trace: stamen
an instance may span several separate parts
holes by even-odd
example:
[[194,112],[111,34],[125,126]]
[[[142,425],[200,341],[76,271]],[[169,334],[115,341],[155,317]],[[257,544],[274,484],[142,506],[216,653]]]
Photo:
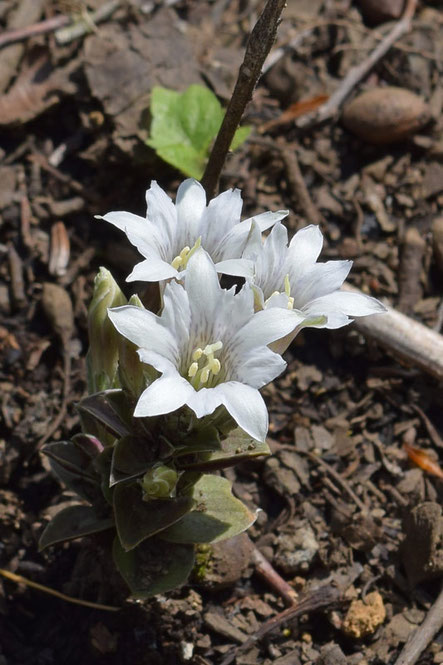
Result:
[[[214,358],[214,354],[221,350],[223,347],[223,343],[219,340],[211,344],[207,344],[204,348],[198,347],[194,349],[191,356],[193,361],[188,368],[187,376],[191,379],[191,383],[197,391],[202,385],[206,384],[210,381],[211,375],[216,376],[221,372],[221,363],[219,359]],[[204,355],[206,358],[206,363],[203,367],[199,366],[199,361]]]
[[198,369],[198,364],[197,362],[193,362],[190,366],[188,370],[188,374],[189,378],[193,378],[197,373]]
[[186,246],[181,250],[180,254],[175,257],[171,263],[172,267],[174,267],[177,271],[180,267],[185,268],[189,259],[196,250],[201,247],[201,237],[199,237],[195,243],[192,248]]
[[210,371],[211,371],[209,365],[207,365],[202,369],[200,377],[200,383],[202,383],[203,384],[208,382]]
[[284,282],[285,288],[285,292],[289,299],[290,296],[291,288],[289,277],[289,274],[286,274]]
[[294,304],[294,299],[293,297],[289,297],[288,300],[287,308],[290,310],[293,310]]

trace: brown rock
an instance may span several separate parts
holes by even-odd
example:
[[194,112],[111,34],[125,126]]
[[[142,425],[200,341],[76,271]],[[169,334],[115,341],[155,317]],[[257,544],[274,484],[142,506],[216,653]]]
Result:
[[342,116],[343,125],[351,132],[366,142],[376,144],[387,144],[403,140],[425,126],[430,121],[430,111],[422,98],[408,90],[396,87],[386,87],[382,88],[376,88],[363,93],[350,102],[344,109]]
[[375,24],[382,23],[386,21],[398,19],[401,15],[405,4],[404,0],[359,0],[359,5],[363,15],[370,23]]

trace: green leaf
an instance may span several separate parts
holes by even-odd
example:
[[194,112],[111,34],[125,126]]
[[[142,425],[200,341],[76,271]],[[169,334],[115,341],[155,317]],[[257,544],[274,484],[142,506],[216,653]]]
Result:
[[187,461],[182,468],[204,471],[211,471],[224,468],[235,465],[246,460],[260,456],[269,455],[271,452],[267,443],[256,440],[239,428],[237,428],[228,435],[221,443],[221,450],[218,450],[204,454],[199,455],[199,458],[191,461]]
[[51,466],[54,473],[64,484],[90,503],[100,500],[101,495],[100,486],[100,479],[93,467],[93,462],[86,452],[82,450],[71,441],[63,441],[49,444],[44,447],[43,451],[50,459]]
[[114,523],[111,517],[102,517],[98,516],[92,507],[83,505],[76,505],[67,507],[56,514],[46,527],[40,538],[39,545],[40,550],[54,544],[100,532],[113,527]]
[[117,537],[113,546],[113,557],[117,568],[129,587],[132,593],[136,598],[145,599],[161,593],[165,593],[178,587],[186,582],[194,565],[194,547],[190,545],[181,545],[167,544],[154,538],[150,538],[134,549],[128,552],[123,549]]
[[212,475],[205,475],[193,486],[192,495],[196,503],[196,507],[175,524],[159,534],[160,538],[176,543],[211,543],[230,538],[246,530],[255,521],[256,517],[241,501],[232,495],[230,482],[224,478]]
[[194,508],[195,502],[191,496],[184,496],[168,499],[156,499],[149,501],[144,501],[141,487],[137,482],[129,485],[121,484],[115,486],[114,493],[114,514],[118,535],[123,548],[128,551],[134,548],[147,538],[152,536],[173,524]]
[[[125,397],[122,390],[116,389],[93,394],[83,399],[77,407],[82,419],[86,418],[86,423],[83,429],[89,433],[96,434],[96,432],[91,430],[88,425],[95,422],[103,426],[112,434],[120,438],[130,433],[121,412],[123,409],[123,401]],[[121,407],[117,404],[120,400]]]
[[235,151],[249,136],[251,132],[252,128],[251,126],[242,126],[237,129],[233,138],[230,148],[231,151]]
[[[140,476],[146,472],[161,456],[159,446],[147,445],[147,443],[152,443],[135,436],[128,436],[120,439],[114,446],[111,466],[110,479],[110,485],[111,487],[120,482]],[[165,443],[163,448],[171,449]]]
[[[157,155],[165,161],[180,170],[186,175],[198,179],[202,177],[211,144],[217,134],[223,119],[224,112],[215,94],[203,85],[191,85],[185,92],[181,93],[156,86],[152,89],[150,110],[152,118],[149,138],[147,144],[156,150]],[[236,149],[247,137],[251,128],[244,127],[237,131],[232,144]]]

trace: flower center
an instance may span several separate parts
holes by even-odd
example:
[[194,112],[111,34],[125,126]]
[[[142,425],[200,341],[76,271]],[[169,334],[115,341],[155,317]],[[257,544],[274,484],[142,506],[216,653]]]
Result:
[[201,235],[195,243],[192,248],[185,246],[177,256],[173,260],[171,263],[172,267],[177,270],[186,268],[186,266],[190,258],[195,252],[199,248],[201,247]]
[[214,357],[214,354],[221,350],[224,345],[220,340],[212,344],[209,344],[203,349],[199,347],[195,348],[192,354],[192,360],[187,373],[191,383],[196,390],[211,382],[212,377],[217,376],[221,369],[221,364],[219,359]]
[[[291,289],[290,285],[289,274],[286,274],[284,281],[284,292],[288,299],[287,306],[288,310],[293,310],[294,306],[294,297],[290,296]],[[273,296],[280,295],[280,291],[277,290],[272,293],[270,297],[266,299],[265,303],[266,305]]]

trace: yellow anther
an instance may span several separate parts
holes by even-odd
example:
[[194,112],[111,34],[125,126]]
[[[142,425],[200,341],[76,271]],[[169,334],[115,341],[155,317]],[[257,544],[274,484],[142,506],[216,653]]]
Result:
[[294,298],[292,297],[288,297],[288,302],[287,307],[289,310],[293,310],[294,304]]
[[176,256],[172,262],[171,264],[174,269],[178,270],[178,268],[182,265],[183,261],[184,260],[180,257],[182,256]]
[[193,362],[190,366],[188,370],[188,375],[191,379],[192,378],[197,374],[198,368],[198,364],[197,362]]
[[221,369],[221,364],[219,360],[217,359],[213,359],[207,364],[210,366],[210,370],[214,375],[218,375]]
[[201,357],[203,354],[203,350],[200,348],[196,348],[193,353],[192,355],[192,359],[195,361],[198,361]]
[[216,343],[210,344],[206,346],[203,352],[206,356],[208,356],[222,349],[223,345],[222,341],[217,341]]
[[202,369],[200,379],[200,383],[202,383],[203,384],[208,382],[210,370],[210,367],[207,365]]

